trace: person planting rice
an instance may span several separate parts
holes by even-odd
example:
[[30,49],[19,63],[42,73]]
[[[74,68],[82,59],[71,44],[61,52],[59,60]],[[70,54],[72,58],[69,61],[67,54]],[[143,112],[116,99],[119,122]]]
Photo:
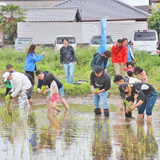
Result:
[[[28,100],[29,100],[30,106],[32,106],[32,102],[33,104],[32,99],[32,87],[27,94]],[[30,81],[32,85],[33,88],[34,85],[34,79],[31,75],[27,73],[22,73],[27,76]],[[6,68],[10,73],[17,72],[12,68],[14,67],[10,64],[7,64]]]
[[[123,83],[128,82],[126,83],[132,84],[136,82],[140,82],[141,81],[136,78],[127,76],[123,77],[120,75],[115,75],[113,82],[117,84],[118,86]],[[129,99],[127,98],[126,97],[124,93],[120,93],[121,99],[121,105],[119,109],[121,110],[119,111],[123,111],[123,106],[125,106],[125,110],[126,110],[125,98],[127,102]],[[127,117],[132,117],[132,114],[131,113],[127,114],[125,111],[125,115]],[[134,102],[134,97],[132,97],[132,101]]]
[[14,103],[14,99],[13,98],[17,96],[19,93],[18,101],[19,105],[19,109],[21,109],[25,107],[29,108],[30,107],[27,97],[27,93],[31,88],[32,85],[30,81],[27,76],[22,73],[16,72],[12,72],[14,73],[7,74],[5,77],[5,79],[12,81],[11,82],[12,89],[9,92],[11,100],[11,103]]
[[8,71],[8,72],[12,73],[16,71],[14,70],[12,65],[11,64],[7,64],[6,67],[6,68]]
[[[49,96],[50,94],[49,87],[50,89],[50,83],[46,83],[46,77],[48,73],[49,75],[49,72],[47,71],[43,72],[39,70],[37,70],[36,73],[35,73],[38,79],[38,83],[37,88],[39,93],[48,93],[46,101],[47,101],[47,108],[50,109],[51,109],[52,106],[51,101]],[[59,80],[55,78],[54,80],[56,83],[58,87],[60,99],[66,110],[70,109],[69,108],[69,107],[65,99],[64,89],[63,85]],[[41,90],[42,88],[42,86],[47,86],[47,89],[43,91]]]
[[57,106],[57,104],[59,101],[58,87],[56,82],[54,81],[55,79],[54,75],[52,73],[48,73],[46,77],[46,83],[52,84],[50,86],[50,90],[49,94],[50,92],[49,96],[51,99],[52,105],[52,109],[56,109],[59,113],[60,111],[60,110]]
[[104,63],[103,67],[105,70],[108,62],[108,58],[111,56],[111,52],[109,51],[105,51],[104,53],[102,52],[101,54],[97,53],[99,54],[95,53],[98,55],[95,55],[95,58],[94,56],[91,62],[91,67],[94,68],[96,66],[102,66],[103,62]]
[[[24,69],[26,73],[31,75],[33,78],[34,81],[34,72],[37,68],[36,67],[36,62],[38,62],[42,60],[44,58],[45,52],[43,51],[39,57],[35,52],[36,52],[36,46],[35,44],[31,44],[28,50],[27,55],[25,62],[25,64]],[[30,91],[30,92],[29,96],[30,94],[29,101],[31,105],[33,103],[32,96],[32,95],[34,84],[33,82],[32,87]]]
[[[141,122],[141,121],[143,118],[143,114],[145,109],[146,109],[147,119],[147,123],[151,123],[152,121],[152,111],[156,101],[158,97],[158,94],[152,85],[145,83],[141,82],[137,82],[133,84],[128,85],[130,84],[126,83],[123,83],[119,85],[119,89],[121,93],[125,94],[129,99],[129,105],[131,106],[130,110],[129,108],[126,109],[126,113],[133,111],[134,109],[138,107],[138,110],[137,123]],[[138,101],[136,105],[132,106],[134,102],[131,100],[131,96],[132,98],[133,96],[135,101],[138,97]]]
[[[105,116],[109,116],[109,111],[107,103],[108,90],[110,89],[111,83],[110,77],[109,74],[107,74],[105,70],[100,66],[95,66],[92,72],[91,73],[90,77],[91,83],[91,93],[93,93],[93,100],[95,108],[95,110],[94,110],[96,115],[101,114],[100,104],[99,104],[101,100],[102,108],[103,106]],[[99,91],[95,93],[94,93],[94,90],[96,89],[94,88],[99,88]]]
[[7,77],[8,77],[10,73],[9,72],[5,72],[3,75],[3,80],[5,81],[3,81],[6,85],[6,90],[5,97],[7,95],[12,88],[11,83],[8,79],[7,81]]

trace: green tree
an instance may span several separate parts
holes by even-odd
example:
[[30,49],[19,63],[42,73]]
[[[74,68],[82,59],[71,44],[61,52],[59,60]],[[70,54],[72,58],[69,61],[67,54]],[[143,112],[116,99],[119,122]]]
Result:
[[26,14],[26,10],[20,8],[20,6],[16,6],[12,4],[10,5],[7,4],[7,6],[1,6],[0,9],[0,27],[3,32],[8,35],[9,43],[14,43],[14,41],[17,36],[17,22],[24,22],[26,18],[25,16]]
[[151,7],[151,14],[148,18],[149,26],[150,29],[154,29],[157,30],[158,33],[160,33],[160,4],[156,4],[156,5]]

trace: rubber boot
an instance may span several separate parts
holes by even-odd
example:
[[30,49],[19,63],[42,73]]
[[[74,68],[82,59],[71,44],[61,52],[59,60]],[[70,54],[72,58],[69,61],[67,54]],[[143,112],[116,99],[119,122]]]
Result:
[[104,114],[106,117],[109,116],[109,109],[104,109]]
[[[128,115],[125,111],[125,117],[132,117],[132,112],[128,112]],[[125,110],[126,112],[126,107]]]
[[96,115],[100,115],[101,113],[101,109],[99,108],[95,109],[94,111]]

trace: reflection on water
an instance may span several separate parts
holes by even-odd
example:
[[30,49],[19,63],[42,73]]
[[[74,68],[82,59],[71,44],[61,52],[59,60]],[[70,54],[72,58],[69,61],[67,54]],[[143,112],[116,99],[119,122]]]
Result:
[[[46,160],[51,159],[72,159],[81,160],[85,159],[89,160],[119,159],[133,160],[138,159],[160,159],[160,121],[158,112],[155,113],[153,120],[153,125],[147,125],[146,122],[137,125],[135,118],[129,118],[127,119],[122,115],[112,111],[109,118],[102,115],[100,116],[95,116],[92,107],[88,107],[86,112],[86,106],[75,107],[68,111],[63,111],[63,107],[61,113],[47,111],[46,106],[36,107],[33,111],[8,108],[4,107],[0,108],[0,160],[22,160],[20,159],[28,160],[33,159],[37,160],[42,159]],[[135,116],[136,117],[137,112],[134,112]]]

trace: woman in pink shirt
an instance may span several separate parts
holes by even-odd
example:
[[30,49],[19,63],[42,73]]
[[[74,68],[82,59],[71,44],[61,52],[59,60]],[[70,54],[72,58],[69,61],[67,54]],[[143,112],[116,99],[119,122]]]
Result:
[[147,76],[145,71],[138,66],[134,68],[134,72],[137,76],[135,77],[138,78],[139,77],[141,82],[147,82],[148,80]]

